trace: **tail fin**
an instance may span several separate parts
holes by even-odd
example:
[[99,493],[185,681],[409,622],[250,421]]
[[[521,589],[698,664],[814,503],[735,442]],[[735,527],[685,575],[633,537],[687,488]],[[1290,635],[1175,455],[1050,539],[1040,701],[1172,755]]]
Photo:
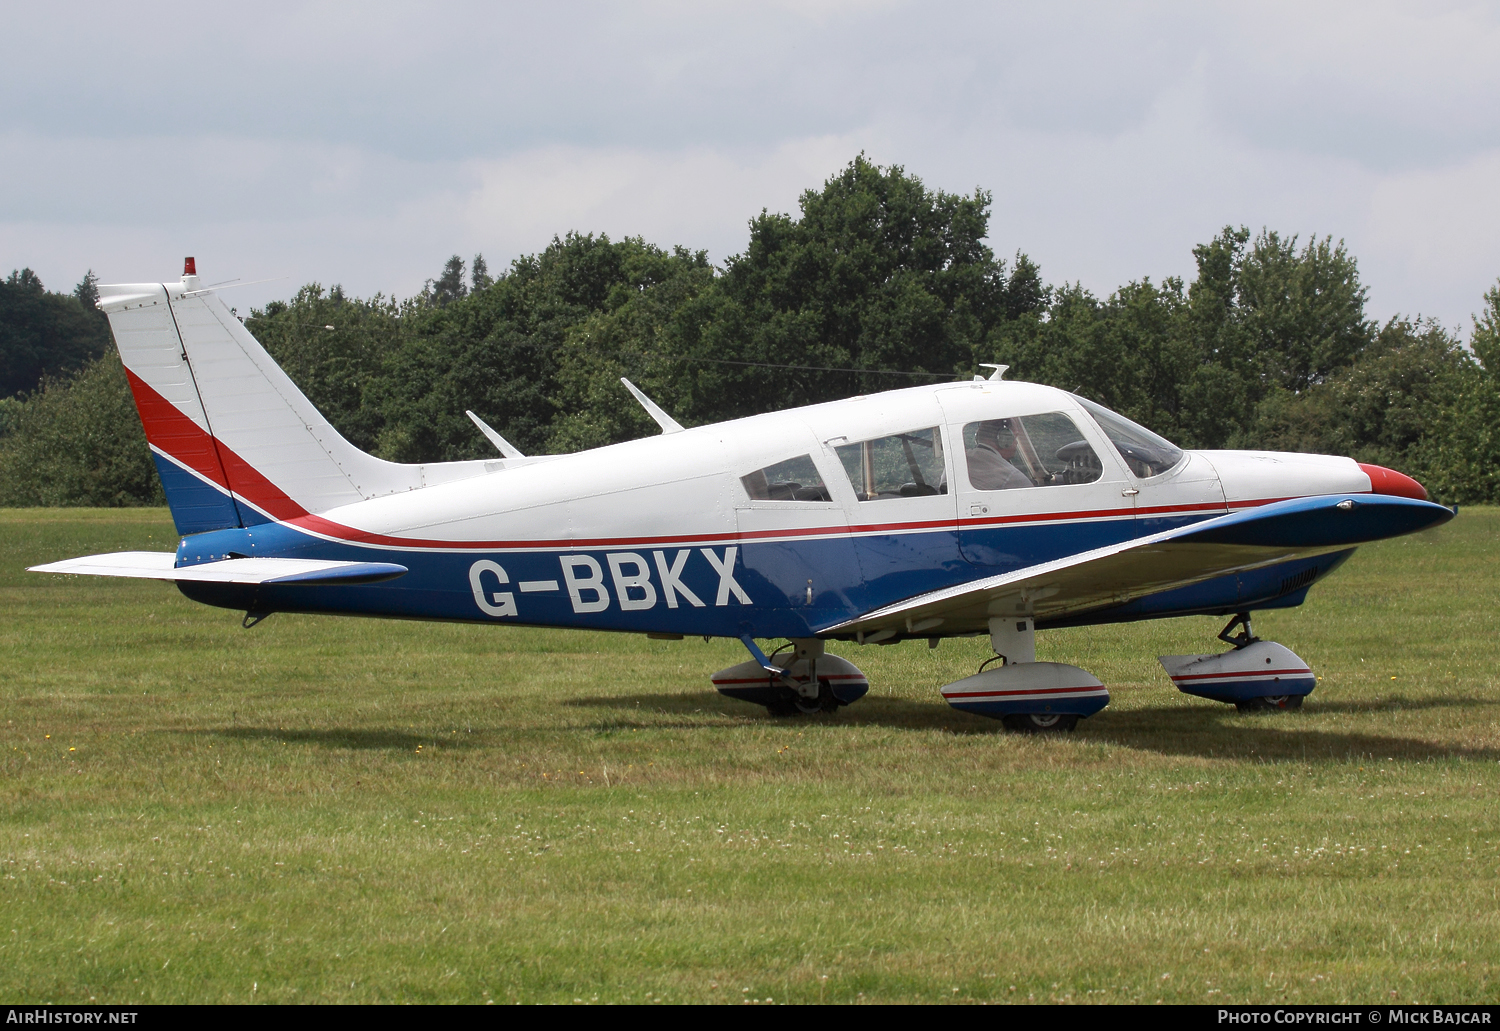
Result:
[[485,461],[408,466],[380,460],[355,448],[332,427],[213,292],[197,288],[197,275],[185,274],[180,284],[136,284],[99,286],[99,307],[107,314],[178,531],[183,534],[290,519],[371,498],[485,472]]

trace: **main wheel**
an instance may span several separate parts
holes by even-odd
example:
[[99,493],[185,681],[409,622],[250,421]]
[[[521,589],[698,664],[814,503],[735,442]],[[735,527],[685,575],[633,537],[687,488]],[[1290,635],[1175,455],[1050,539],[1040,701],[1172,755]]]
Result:
[[820,680],[818,695],[814,698],[807,698],[799,694],[795,698],[793,703],[799,712],[807,715],[833,712],[838,708],[839,702],[832,692],[830,683],[826,680]]
[[1251,712],[1275,710],[1296,710],[1301,708],[1305,695],[1282,695],[1280,696],[1263,696],[1236,703],[1237,710],[1241,712]]
[[785,689],[784,696],[775,703],[767,705],[768,713],[773,716],[786,716],[809,715],[834,712],[838,708],[840,703],[833,693],[829,681],[823,680],[819,682],[819,694],[812,699],[790,689]]
[[1007,715],[1001,720],[1006,728],[1013,731],[1029,733],[1057,733],[1075,730],[1079,716],[1071,714],[1030,713]]

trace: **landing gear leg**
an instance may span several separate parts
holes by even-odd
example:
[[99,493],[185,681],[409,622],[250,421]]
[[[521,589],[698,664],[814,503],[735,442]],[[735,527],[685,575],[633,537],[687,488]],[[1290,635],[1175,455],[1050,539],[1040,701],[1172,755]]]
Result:
[[[1236,649],[1242,649],[1261,640],[1254,635],[1251,626],[1251,616],[1249,612],[1242,612],[1236,614],[1217,636],[1221,640],[1231,645]],[[1230,634],[1238,625],[1243,629],[1237,634]]]

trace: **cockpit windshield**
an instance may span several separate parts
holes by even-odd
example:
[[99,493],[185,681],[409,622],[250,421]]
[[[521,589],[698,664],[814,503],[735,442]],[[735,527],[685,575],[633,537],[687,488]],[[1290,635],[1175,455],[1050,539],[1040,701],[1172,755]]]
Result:
[[1072,395],[1086,409],[1113,444],[1134,475],[1140,478],[1146,478],[1164,473],[1175,467],[1184,457],[1183,452],[1164,438],[1120,415],[1084,398]]

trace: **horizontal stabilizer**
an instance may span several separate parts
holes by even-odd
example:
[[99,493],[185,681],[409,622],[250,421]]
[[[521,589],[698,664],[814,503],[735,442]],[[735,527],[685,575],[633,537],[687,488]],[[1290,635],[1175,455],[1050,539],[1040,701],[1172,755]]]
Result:
[[913,633],[940,628],[946,634],[984,630],[991,616],[1027,613],[1042,621],[1122,605],[1139,598],[1225,576],[1351,548],[1359,544],[1418,531],[1451,520],[1452,512],[1440,505],[1398,497],[1362,494],[1309,497],[1261,506],[1049,562],[923,594],[824,629],[822,633]]
[[123,552],[82,557],[31,567],[28,571],[104,576],[146,578],[177,582],[187,581],[238,584],[282,584],[339,585],[375,583],[394,579],[405,574],[408,568],[393,563],[328,561],[284,558],[235,558],[180,567],[175,566],[176,554],[164,552]]

